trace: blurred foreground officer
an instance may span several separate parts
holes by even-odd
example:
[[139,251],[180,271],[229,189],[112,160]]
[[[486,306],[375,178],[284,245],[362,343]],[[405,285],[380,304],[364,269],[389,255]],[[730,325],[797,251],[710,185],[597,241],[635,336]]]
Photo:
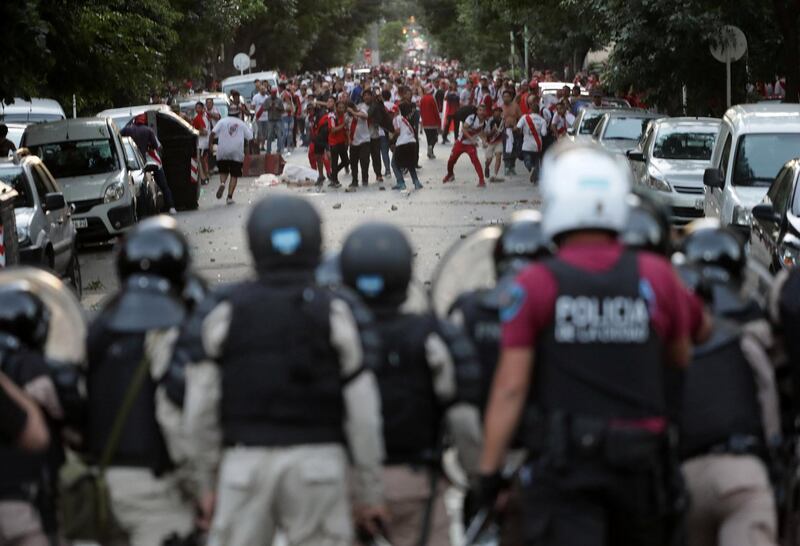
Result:
[[510,223],[505,226],[495,246],[493,256],[497,281],[493,288],[476,290],[462,294],[454,303],[449,315],[450,320],[463,329],[477,350],[481,365],[481,387],[480,406],[481,412],[485,411],[486,405],[500,350],[501,330],[500,311],[503,297],[516,276],[531,262],[550,253],[548,243],[541,230],[541,216],[539,212],[531,210],[518,212],[513,216]]
[[485,440],[481,463],[482,476],[477,494],[485,506],[491,506],[501,485],[499,470],[518,423],[523,419],[520,432],[533,457],[520,473],[525,513],[525,544],[540,546],[662,545],[667,543],[671,511],[669,447],[664,394],[664,366],[685,367],[691,351],[682,288],[669,263],[660,256],[623,249],[616,236],[625,226],[629,212],[626,197],[630,189],[629,168],[597,147],[567,145],[556,146],[546,160],[543,172],[543,230],[560,247],[557,255],[527,268],[518,278],[511,303],[503,309],[503,347],[485,419]]
[[170,403],[165,393],[172,377],[167,369],[178,328],[185,316],[185,308],[180,296],[190,259],[187,242],[171,218],[161,216],[142,222],[126,236],[116,261],[121,288],[100,313],[90,328],[88,343],[89,367],[87,381],[89,408],[87,431],[87,449],[101,468],[108,467],[106,477],[110,493],[112,513],[133,546],[155,546],[190,535],[194,527],[193,505],[179,482],[176,467],[184,456],[177,437],[171,432],[180,421],[179,409]]
[[59,429],[55,425],[64,418],[64,410],[44,355],[44,348],[49,328],[50,314],[42,300],[23,282],[16,285],[0,286],[0,369],[19,388],[28,393],[41,409],[50,428],[51,444],[47,451],[34,455],[7,445],[0,447],[0,545],[45,546],[58,539],[54,499],[57,471],[63,459],[63,451],[58,441]]
[[309,201],[281,194],[256,203],[247,225],[250,249],[256,265],[257,279],[236,285],[203,322],[203,344],[210,361],[188,366],[185,414],[200,482],[211,493],[218,470],[217,504],[208,543],[217,546],[246,546],[270,544],[278,528],[285,533],[290,545],[341,546],[352,544],[353,534],[347,484],[348,446],[355,468],[357,516],[363,522],[385,522],[379,469],[383,454],[378,389],[371,371],[364,369],[364,348],[350,307],[330,291],[315,284],[314,272],[321,259],[321,220]]
[[369,223],[356,228],[346,239],[340,257],[342,276],[345,284],[357,290],[373,312],[383,347],[383,356],[375,372],[380,389],[386,457],[383,476],[389,514],[388,540],[395,546],[410,546],[422,544],[445,546],[449,544],[449,522],[444,502],[445,485],[440,475],[445,419],[449,432],[461,455],[471,451],[473,455],[472,470],[474,474],[480,425],[476,408],[463,403],[474,397],[480,387],[479,364],[473,349],[466,338],[452,327],[438,320],[433,313],[402,312],[412,274],[412,249],[405,235],[396,226],[380,223]]
[[691,500],[687,521],[688,546],[732,546],[737,545],[768,546],[777,544],[777,518],[774,498],[765,462],[771,450],[780,444],[781,428],[773,365],[767,353],[768,331],[755,322],[741,323],[732,320],[724,311],[749,306],[739,294],[745,261],[744,247],[736,235],[725,229],[702,225],[697,230],[689,225],[689,234],[681,247],[687,264],[692,270],[684,277],[694,278],[697,289],[707,298],[714,315],[711,339],[694,349],[692,364],[687,368],[680,426],[682,466]]

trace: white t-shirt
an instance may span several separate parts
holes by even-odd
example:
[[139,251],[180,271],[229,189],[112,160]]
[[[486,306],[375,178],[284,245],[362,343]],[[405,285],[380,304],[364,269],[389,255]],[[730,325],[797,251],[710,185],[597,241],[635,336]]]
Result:
[[215,126],[212,132],[218,137],[217,160],[228,160],[240,162],[244,162],[244,141],[253,139],[253,133],[250,127],[238,117],[226,116],[219,121]]
[[[360,118],[356,117],[356,125],[354,133],[352,137],[352,145],[356,146],[370,142],[370,131],[367,118]],[[368,112],[368,106],[362,102],[355,108],[360,112],[367,114]]]
[[[482,130],[485,122],[482,122],[477,114],[472,114],[466,118],[466,119],[462,125],[460,140],[464,145],[477,145],[479,141],[479,134]],[[472,136],[468,136],[464,130],[468,128],[473,133],[477,133]]]
[[411,124],[401,115],[396,115],[393,121],[393,125],[396,131],[399,131],[399,135],[396,142],[396,146],[400,146],[402,145],[416,142]]
[[554,133],[556,138],[558,138],[565,134],[570,127],[574,124],[575,118],[568,110],[563,117],[558,112],[554,115],[551,123],[551,127]]
[[[542,117],[536,114],[526,114],[518,121],[517,128],[522,130],[523,136],[522,151],[537,152],[542,151],[540,144],[547,133],[546,122]],[[530,119],[540,138],[538,143],[531,130],[528,121]]]
[[[267,99],[269,95],[262,95],[261,93],[257,93],[252,99],[253,113],[257,113],[259,109],[262,105]],[[265,107],[257,121],[267,122],[268,118],[268,113]]]

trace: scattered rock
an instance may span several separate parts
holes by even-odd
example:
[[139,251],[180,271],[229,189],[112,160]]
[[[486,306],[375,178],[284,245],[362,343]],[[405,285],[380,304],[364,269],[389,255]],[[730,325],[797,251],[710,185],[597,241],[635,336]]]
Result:
[[476,216],[475,219],[475,221],[479,221],[477,222],[483,221],[483,217],[481,216]]
[[337,203],[333,205],[333,209],[341,209],[342,205],[341,203]]
[[464,239],[468,236],[465,234],[461,234],[460,237],[460,239]]
[[397,211],[398,209],[399,208],[395,205],[392,205],[391,207],[391,211]]
[[210,262],[216,262],[216,259],[214,258],[210,258]]

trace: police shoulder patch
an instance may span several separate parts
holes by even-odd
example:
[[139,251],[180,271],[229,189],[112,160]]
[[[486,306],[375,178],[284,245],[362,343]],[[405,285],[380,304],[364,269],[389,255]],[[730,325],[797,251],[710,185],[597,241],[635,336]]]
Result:
[[527,293],[524,287],[517,283],[515,283],[503,291],[499,294],[500,314],[500,320],[503,322],[508,322],[512,320],[517,316],[523,305],[527,296]]

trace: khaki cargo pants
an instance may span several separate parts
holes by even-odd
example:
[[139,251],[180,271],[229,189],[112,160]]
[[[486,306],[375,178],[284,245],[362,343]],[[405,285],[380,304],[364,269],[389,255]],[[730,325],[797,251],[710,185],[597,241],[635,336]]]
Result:
[[148,469],[112,467],[107,470],[106,476],[111,498],[112,512],[122,529],[127,533],[129,546],[160,546],[164,539],[175,533],[182,537],[187,536],[194,528],[194,513],[192,504],[186,500],[175,477],[171,475],[157,478]]
[[682,467],[691,499],[690,510],[687,519],[688,546],[773,546],[777,544],[777,520],[775,504],[766,469],[762,461],[755,456],[741,455],[710,455],[689,459]]
[[217,505],[208,542],[208,546],[259,546],[271,544],[278,529],[284,533],[290,546],[349,546],[352,542],[352,522],[346,482],[347,460],[343,446],[326,444],[317,446],[310,445],[280,448],[232,448],[225,451],[221,466],[218,487]]

